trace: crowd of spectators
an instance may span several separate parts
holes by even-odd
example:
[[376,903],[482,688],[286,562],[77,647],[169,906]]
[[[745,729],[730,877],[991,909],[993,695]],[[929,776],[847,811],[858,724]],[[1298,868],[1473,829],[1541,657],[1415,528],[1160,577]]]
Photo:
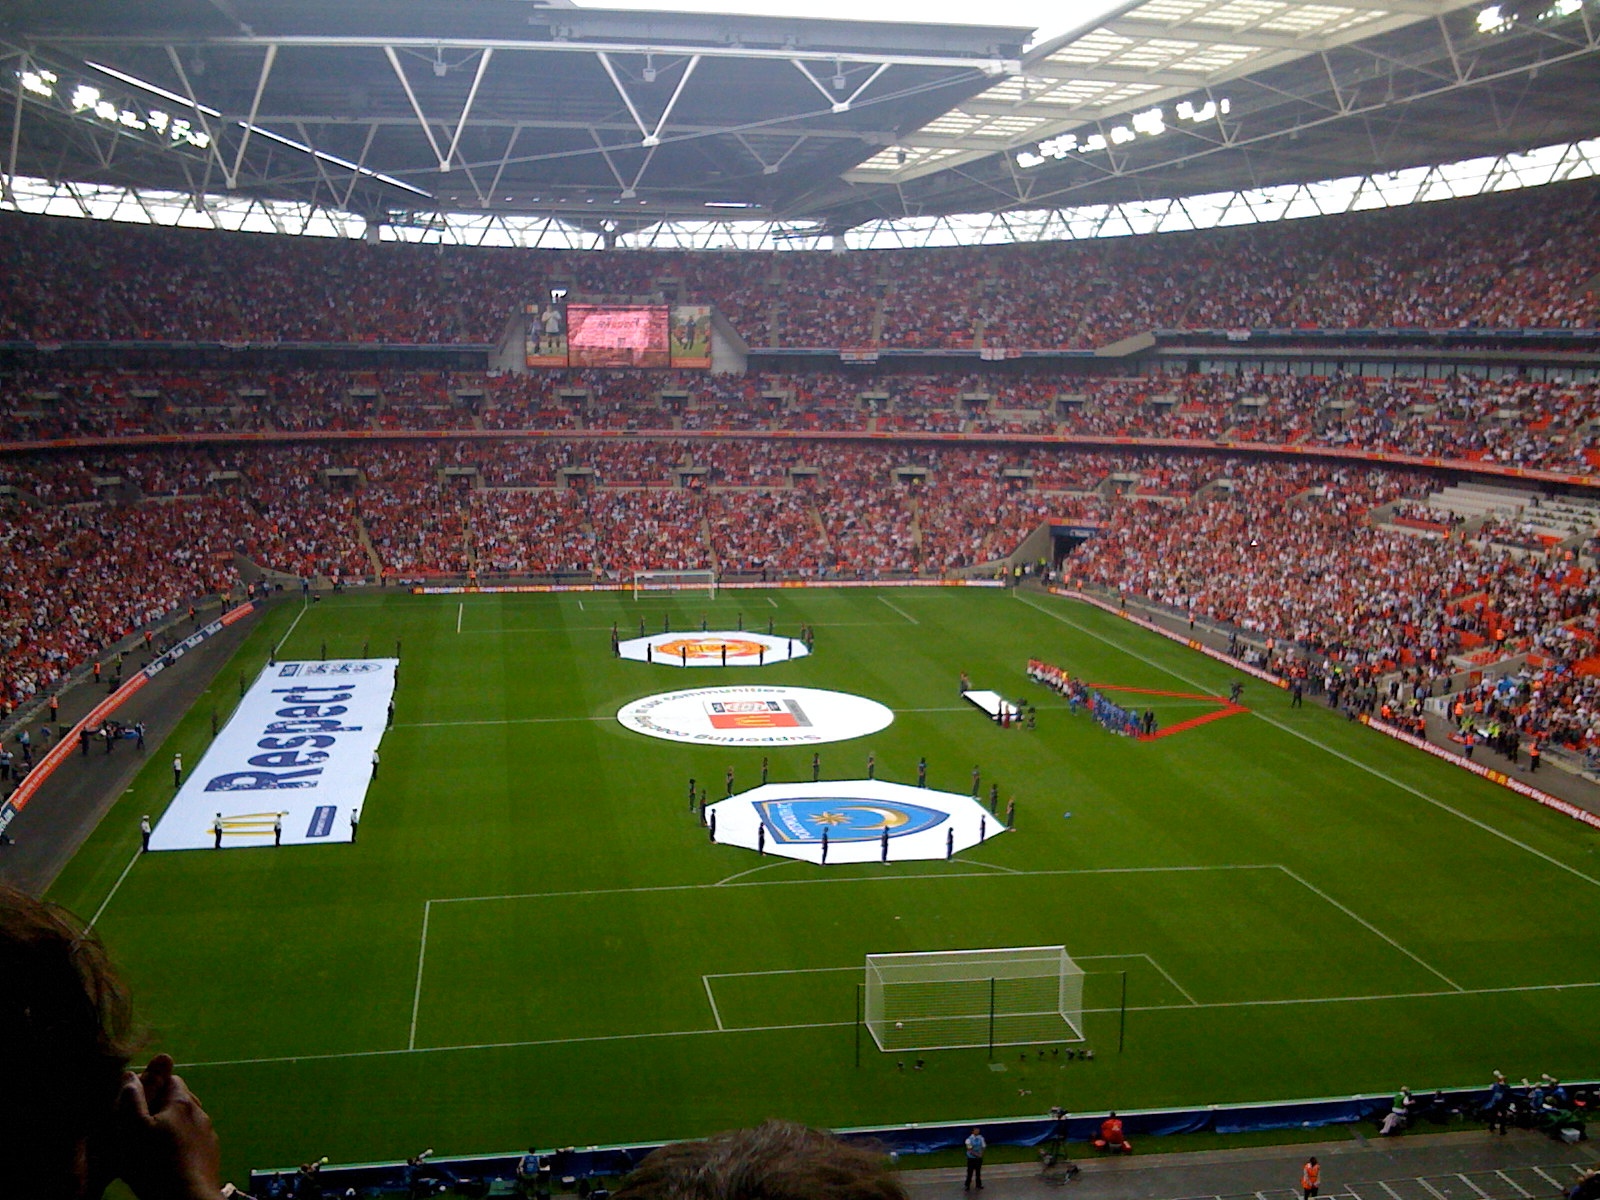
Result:
[[[750,433],[949,433],[1033,437],[1117,437],[1335,448],[1590,474],[1600,459],[1600,384],[1452,376],[1439,379],[1336,377],[1245,372],[1087,376],[1054,369],[979,374],[830,371],[733,377],[589,370],[502,377],[478,372],[292,370],[272,373],[59,371],[0,374],[0,409],[12,441],[124,439],[142,436],[368,432],[535,431]],[[77,475],[79,489],[88,487],[92,470]]]
[[[1600,692],[1589,680],[1586,660],[1600,659],[1599,580],[1567,552],[1517,541],[1515,520],[1488,521],[1466,538],[1449,518],[1427,522],[1455,532],[1449,539],[1395,527],[1395,517],[1439,517],[1420,501],[1438,479],[1410,470],[1219,455],[948,444],[808,443],[802,463],[786,445],[760,439],[577,439],[544,441],[442,439],[144,449],[124,455],[37,452],[5,458],[6,478],[18,489],[3,526],[5,561],[15,566],[0,604],[0,669],[6,701],[13,704],[185,597],[229,588],[237,554],[287,576],[408,579],[427,575],[580,573],[624,583],[636,569],[717,569],[725,574],[870,578],[991,567],[1048,519],[1100,531],[1064,562],[1067,579],[1139,595],[1365,671],[1434,666],[1455,656],[1531,652],[1541,670],[1527,708],[1552,734],[1585,744],[1600,732]],[[109,477],[137,485],[134,493],[94,485]]]
[[[936,574],[994,564],[1049,518],[1098,531],[1066,563],[1073,580],[1146,596],[1367,672],[1520,651],[1532,657],[1512,718],[1579,746],[1600,738],[1600,631],[1593,570],[1555,548],[1552,533],[1513,515],[1463,523],[1422,502],[1437,477],[1396,468],[1202,452],[1200,443],[1252,443],[1298,453],[1333,449],[1594,474],[1600,456],[1600,385],[1501,379],[1158,372],[1120,378],[1016,360],[946,371],[856,365],[744,376],[581,369],[513,375],[443,369],[8,368],[0,377],[8,453],[0,456],[0,545],[9,573],[0,601],[0,700],[13,705],[167,608],[236,583],[236,556],[292,577],[408,579],[433,573],[582,574],[620,582],[642,567],[820,578]],[[0,264],[18,285],[0,295],[0,339],[493,344],[524,304],[559,286],[573,296],[714,303],[754,347],[1094,347],[1149,328],[1600,327],[1600,190],[1582,183],[1515,195],[1271,226],[1105,241],[837,254],[570,253],[427,247],[233,235],[0,215]],[[1071,449],[1049,439],[1162,439],[1164,448]]]
[[1153,329],[1323,328],[1594,328],[1600,325],[1600,296],[1586,286],[1600,271],[1600,195],[1591,180],[1527,191],[1310,220],[1153,236],[1018,245],[837,253],[800,251],[705,254],[665,251],[574,252],[428,246],[167,229],[11,214],[0,219],[0,271],[19,284],[0,297],[0,340],[173,340],[491,345],[500,342],[514,316],[558,287],[577,297],[714,304],[753,347],[1090,348]]

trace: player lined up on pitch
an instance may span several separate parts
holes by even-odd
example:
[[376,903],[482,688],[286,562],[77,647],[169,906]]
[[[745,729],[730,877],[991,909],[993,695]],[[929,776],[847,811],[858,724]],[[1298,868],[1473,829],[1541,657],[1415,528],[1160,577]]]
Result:
[[[1081,708],[1087,710],[1097,723],[1117,735],[1140,738],[1151,738],[1158,732],[1159,724],[1155,712],[1150,709],[1139,710],[1123,708],[1063,669],[1036,659],[1030,659],[1027,666],[1028,677],[1067,699],[1070,712],[1075,716]],[[1230,703],[1238,703],[1231,696]]]

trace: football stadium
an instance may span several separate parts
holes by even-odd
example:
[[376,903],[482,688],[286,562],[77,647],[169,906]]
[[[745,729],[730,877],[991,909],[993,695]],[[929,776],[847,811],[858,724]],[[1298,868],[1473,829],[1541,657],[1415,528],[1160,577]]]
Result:
[[[217,1196],[524,1195],[706,1200],[930,1196],[977,1182],[1026,1200],[1068,1184],[1099,1199],[1595,1200],[1588,1121],[1600,1089],[1600,18],[1594,0],[1165,0],[905,12],[575,6],[568,0],[175,0],[16,7],[0,21],[0,403],[0,1018],[11,1054],[0,1197]],[[725,1130],[801,1139],[799,1184]]]

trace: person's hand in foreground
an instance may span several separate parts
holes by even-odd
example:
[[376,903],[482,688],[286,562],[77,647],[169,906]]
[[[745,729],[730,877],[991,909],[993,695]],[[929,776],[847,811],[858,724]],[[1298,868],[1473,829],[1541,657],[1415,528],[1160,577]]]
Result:
[[120,1175],[141,1200],[217,1200],[220,1194],[220,1148],[218,1138],[200,1101],[174,1071],[174,1060],[167,1054],[157,1054],[142,1073],[126,1072],[116,1106]]

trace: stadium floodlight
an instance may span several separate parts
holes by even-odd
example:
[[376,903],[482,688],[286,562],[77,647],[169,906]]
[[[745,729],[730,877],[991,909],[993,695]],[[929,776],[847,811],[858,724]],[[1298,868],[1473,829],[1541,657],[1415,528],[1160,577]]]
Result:
[[644,592],[706,591],[709,599],[716,599],[717,583],[715,570],[702,569],[698,570],[642,570],[634,572],[632,583],[633,599],[638,600]]
[[1084,1041],[1083,973],[1061,945],[911,953],[870,954],[866,956],[863,1020],[881,1051],[894,1052]]

